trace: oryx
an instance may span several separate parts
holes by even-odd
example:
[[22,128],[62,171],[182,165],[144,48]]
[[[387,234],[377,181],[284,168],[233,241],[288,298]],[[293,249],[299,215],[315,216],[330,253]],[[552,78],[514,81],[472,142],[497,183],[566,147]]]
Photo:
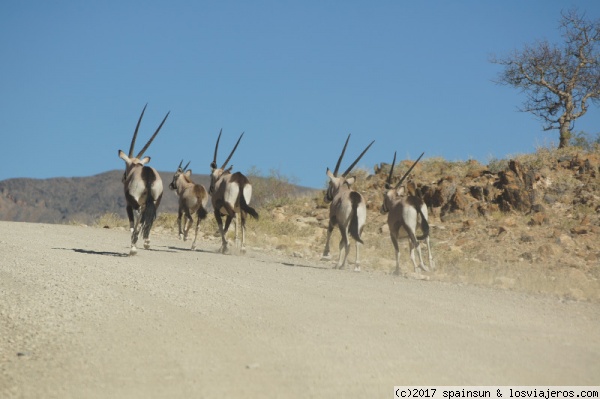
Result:
[[162,197],[163,189],[162,181],[157,171],[153,168],[144,165],[150,161],[150,156],[142,157],[162,127],[169,115],[170,110],[166,115],[154,133],[139,153],[134,157],[134,148],[137,135],[147,104],[146,104],[141,113],[134,132],[128,155],[121,150],[118,151],[118,156],[126,162],[126,168],[122,179],[127,204],[126,209],[130,224],[131,236],[131,242],[130,255],[135,255],[137,251],[136,245],[140,230],[142,231],[144,240],[144,248],[148,249],[150,245],[149,235]]
[[[417,264],[415,258],[415,250],[417,251],[420,262],[419,267],[428,272],[428,270],[423,261],[419,240],[425,240],[428,250],[431,272],[435,268],[430,245],[428,215],[427,207],[423,200],[417,196],[407,195],[402,183],[422,157],[424,153],[419,157],[394,187],[392,187],[392,176],[396,158],[396,153],[394,153],[394,158],[385,186],[386,191],[384,195],[383,203],[381,209],[382,214],[388,213],[388,225],[391,239],[395,250],[396,264],[395,274],[400,274],[399,248],[398,242],[402,228],[404,229],[409,239],[410,253],[410,257],[414,266],[414,271],[417,272]],[[416,236],[418,227],[424,233],[420,236]]]
[[[177,169],[169,186],[170,189],[175,191],[179,199],[178,219],[179,239],[185,241],[187,240],[189,230],[193,222],[193,218],[192,214],[196,214],[196,223],[194,240],[191,247],[192,250],[196,249],[196,242],[200,221],[205,219],[207,215],[206,207],[208,200],[208,195],[206,189],[202,185],[194,183],[191,179],[192,169],[187,169],[189,162],[182,168],[183,159]],[[182,230],[182,218],[185,213],[185,219]]]
[[340,177],[337,174],[343,157],[350,138],[349,134],[333,173],[327,168],[327,175],[329,179],[327,191],[324,199],[326,203],[330,203],[329,217],[329,221],[325,246],[321,260],[326,260],[330,259],[330,248],[329,244],[332,232],[337,225],[341,234],[341,238],[339,246],[340,252],[338,262],[335,268],[344,268],[350,247],[348,233],[352,236],[356,242],[356,250],[355,271],[360,271],[360,246],[363,242],[361,238],[361,234],[366,222],[366,204],[364,199],[361,194],[355,191],[350,188],[355,180],[355,176],[347,177],[348,174],[372,145],[374,142],[373,140]]
[[[244,133],[242,133],[230,154],[220,168],[217,167],[217,156],[219,143],[223,129],[221,129],[216,143],[213,160],[210,165],[211,169],[211,178],[209,191],[214,212],[215,217],[217,221],[222,240],[222,245],[219,251],[222,253],[226,253],[228,249],[228,244],[225,237],[231,222],[235,215],[236,218],[235,229],[235,241],[236,247],[239,247],[238,234],[238,213],[241,219],[241,229],[242,233],[241,246],[241,252],[245,253],[245,226],[247,213],[257,220],[259,216],[255,209],[249,206],[252,194],[252,187],[247,177],[239,172],[231,173],[232,166],[225,169],[229,161],[233,155]],[[222,216],[226,216],[225,226],[223,228]]]

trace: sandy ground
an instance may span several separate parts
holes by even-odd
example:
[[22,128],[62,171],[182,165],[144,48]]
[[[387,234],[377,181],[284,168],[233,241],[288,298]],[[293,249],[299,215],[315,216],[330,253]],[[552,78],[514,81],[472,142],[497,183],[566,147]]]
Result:
[[441,282],[415,280],[378,273],[331,270],[331,265],[299,259],[284,259],[250,248],[246,256],[216,254],[217,242],[204,242],[194,253],[174,236],[154,235],[152,249],[127,258],[129,234],[123,231],[87,227],[0,222],[0,398],[43,398],[222,398],[226,397],[273,398],[393,397],[393,385],[600,385],[600,305]]

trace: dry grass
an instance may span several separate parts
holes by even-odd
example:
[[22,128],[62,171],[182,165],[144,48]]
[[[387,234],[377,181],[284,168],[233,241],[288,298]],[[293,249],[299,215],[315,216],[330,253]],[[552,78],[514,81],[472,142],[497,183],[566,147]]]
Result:
[[95,227],[108,228],[118,228],[120,227],[125,228],[129,228],[129,221],[125,218],[121,217],[114,213],[106,213],[95,220],[94,225]]

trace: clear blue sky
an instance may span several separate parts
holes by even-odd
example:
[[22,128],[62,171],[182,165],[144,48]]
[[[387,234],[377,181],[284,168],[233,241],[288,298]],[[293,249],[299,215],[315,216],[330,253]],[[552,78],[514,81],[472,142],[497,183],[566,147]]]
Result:
[[[559,142],[557,131],[543,132],[539,121],[533,115],[516,111],[524,98],[517,90],[492,83],[501,68],[489,62],[491,55],[504,55],[540,38],[559,43],[558,22],[561,10],[576,5],[592,19],[600,18],[600,0],[396,1],[40,1],[4,0],[0,6],[0,180],[17,177],[37,178],[87,176],[125,167],[117,149],[128,150],[135,123],[145,103],[149,104],[139,133],[138,151],[169,109],[172,114],[146,154],[152,157],[151,165],[160,170],[174,171],[181,159],[190,160],[193,173],[208,173],[217,134],[222,127],[221,163],[242,131],[246,133],[231,163],[244,173],[253,165],[266,174],[273,169],[303,185],[322,188],[326,182],[325,167],[333,168],[348,132],[353,134],[342,169],[372,140],[377,141],[358,165],[372,170],[373,164],[390,161],[395,149],[401,158],[414,158],[424,151],[427,157],[442,157],[451,161],[476,159],[482,162],[535,151],[537,147]],[[600,110],[594,107],[576,123],[576,131],[600,132]]]

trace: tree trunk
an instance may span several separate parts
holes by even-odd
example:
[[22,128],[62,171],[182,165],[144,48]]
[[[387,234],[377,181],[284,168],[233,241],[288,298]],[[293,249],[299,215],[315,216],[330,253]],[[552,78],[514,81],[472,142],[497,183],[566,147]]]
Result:
[[560,124],[560,135],[559,148],[564,148],[569,146],[571,137],[571,132],[569,128],[569,122],[565,122]]

